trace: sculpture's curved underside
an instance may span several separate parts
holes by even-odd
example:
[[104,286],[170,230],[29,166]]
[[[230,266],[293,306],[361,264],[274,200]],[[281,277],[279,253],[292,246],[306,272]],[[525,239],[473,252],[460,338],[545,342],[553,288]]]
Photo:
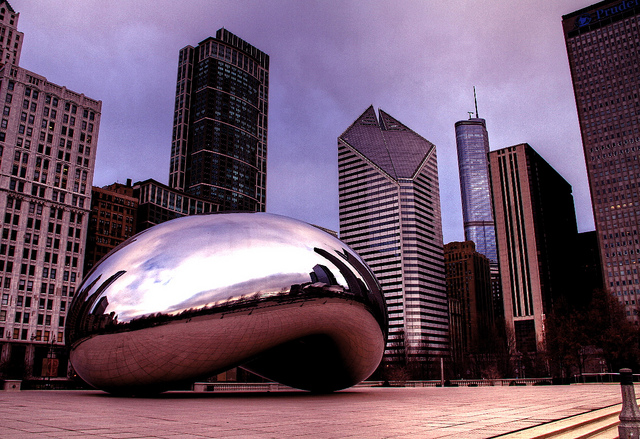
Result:
[[115,249],[84,280],[72,305],[67,322],[67,340],[71,349],[71,363],[78,374],[91,385],[110,392],[129,393],[161,391],[238,366],[280,383],[307,390],[323,392],[349,387],[367,378],[379,364],[384,350],[387,327],[386,312],[380,287],[370,270],[356,254],[337,238],[310,225],[281,216],[255,213],[236,213],[186,217],[163,223],[137,235]]

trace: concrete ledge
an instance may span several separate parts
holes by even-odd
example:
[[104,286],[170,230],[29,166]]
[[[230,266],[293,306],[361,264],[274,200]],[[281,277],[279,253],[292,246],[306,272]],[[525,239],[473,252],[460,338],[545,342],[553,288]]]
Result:
[[22,381],[20,380],[5,380],[3,386],[3,390],[6,391],[20,391],[21,389],[21,385]]

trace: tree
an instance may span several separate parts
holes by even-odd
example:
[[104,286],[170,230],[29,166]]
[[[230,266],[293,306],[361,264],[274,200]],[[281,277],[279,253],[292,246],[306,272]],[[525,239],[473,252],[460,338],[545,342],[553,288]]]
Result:
[[590,299],[585,303],[577,305],[570,305],[565,302],[557,305],[546,321],[546,347],[553,377],[569,378],[574,370],[582,374],[585,370],[586,361],[596,352],[606,360],[609,370],[617,370],[621,367],[638,367],[640,355],[638,345],[638,329],[626,317],[623,305],[615,297],[605,290],[598,289],[593,291]]

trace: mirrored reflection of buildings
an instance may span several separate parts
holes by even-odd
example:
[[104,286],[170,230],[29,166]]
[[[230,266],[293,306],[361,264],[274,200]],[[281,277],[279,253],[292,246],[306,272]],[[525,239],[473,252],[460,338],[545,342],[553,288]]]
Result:
[[563,16],[563,27],[580,127],[594,217],[603,269],[604,286],[625,305],[627,317],[638,325],[639,320],[637,303],[640,298],[640,276],[637,271],[640,260],[640,242],[638,236],[640,220],[640,202],[638,198],[640,176],[638,160],[640,156],[640,137],[638,119],[640,100],[639,96],[638,57],[640,6],[633,2],[603,1]]
[[571,185],[526,143],[489,152],[497,238],[499,253],[507,334],[511,334],[511,349],[523,353],[536,353],[544,342],[544,321],[558,298],[570,291],[575,277],[573,250],[576,246],[577,230]]
[[66,361],[60,347],[64,342],[64,328],[67,310],[82,275],[92,184],[101,111],[101,102],[48,81],[45,77],[18,66],[23,36],[17,29],[19,15],[7,1],[0,1],[0,100],[3,107],[0,126],[0,210],[3,219],[0,245],[0,376],[12,378],[37,378],[45,375],[66,376]]
[[442,231],[436,153],[435,146],[383,111],[378,116],[371,106],[338,138],[339,194],[340,238],[349,245],[365,260],[381,283],[389,312],[389,341],[385,354],[385,363],[398,365],[439,363],[441,357],[449,357],[448,310],[444,276]]
[[453,374],[457,376],[462,375],[470,368],[470,355],[490,353],[492,347],[486,344],[493,341],[498,342],[497,337],[495,309],[492,293],[490,263],[489,259],[475,250],[475,243],[470,241],[448,243],[444,247],[445,268],[450,322],[450,335],[453,366],[460,368]]
[[187,46],[180,51],[179,58],[169,180],[169,187],[210,201],[220,206],[220,210],[231,211],[266,211],[266,185],[269,67],[269,56],[231,33],[225,29],[218,29],[215,38],[210,37],[199,43],[197,47]]

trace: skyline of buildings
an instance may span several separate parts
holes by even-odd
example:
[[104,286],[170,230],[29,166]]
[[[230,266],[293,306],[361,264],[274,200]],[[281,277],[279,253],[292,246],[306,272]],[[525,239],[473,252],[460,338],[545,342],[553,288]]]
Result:
[[[0,258],[7,252],[2,300],[0,311],[0,338],[62,343],[65,311],[82,276],[85,247],[89,249],[89,203],[102,103],[48,82],[45,78],[18,66],[23,35],[16,28],[18,16],[6,2],[0,2],[0,34],[10,41],[0,54],[9,61],[1,67],[0,99],[6,103],[0,133],[4,154],[1,163],[0,210],[5,212]],[[384,285],[390,317],[390,342],[384,357],[389,361],[429,361],[449,355],[450,299],[446,296],[440,194],[435,146],[388,114],[371,106],[338,139],[340,237],[363,257]],[[150,179],[126,188],[128,202],[139,201],[139,219],[118,208],[134,205],[120,202],[95,210],[102,218],[103,251],[116,244],[115,226],[119,240],[134,234],[133,224],[143,221],[146,228],[179,216],[228,210],[265,210],[269,56],[222,28],[215,37],[206,39],[195,48],[188,46],[180,51],[169,187]],[[485,120],[475,117],[455,124],[458,149],[465,237],[509,269],[502,272],[505,317],[520,352],[535,352],[543,342],[544,319],[567,286],[566,274],[558,274],[576,231],[571,186],[526,143],[490,152]],[[605,266],[605,284],[627,307],[627,316],[635,316],[639,288],[636,264],[640,262],[636,221],[640,221],[635,178],[640,178],[637,161],[637,84],[633,76],[639,46],[635,8],[626,8],[603,20],[587,21],[589,7],[563,17],[567,23],[575,18],[567,39],[594,205],[601,256]],[[603,61],[579,59],[581,51],[610,44],[616,53]],[[46,354],[44,348],[19,345],[16,353],[30,360],[35,372]],[[0,358],[12,362],[11,344],[4,344]],[[491,158],[493,185],[488,181],[487,156]],[[496,254],[496,233],[500,239],[501,255]],[[47,217],[47,232],[37,232]],[[623,35],[626,26],[634,39]],[[491,209],[491,187],[496,206]],[[467,337],[456,331],[456,341]],[[41,312],[34,313],[36,298]]]
[[179,56],[169,178],[169,187],[187,194],[205,199],[217,204],[222,211],[266,211],[266,187],[269,69],[269,56],[222,27],[217,32],[215,38],[210,37],[199,43],[197,47],[187,46],[180,51]]
[[357,252],[369,266],[382,286],[387,305],[389,321],[389,340],[383,361],[389,364],[431,364],[449,355],[449,323],[445,279],[436,147],[428,141],[382,110],[377,115],[372,105],[348,128],[338,138],[338,159],[340,238]]
[[582,140],[604,278],[604,285],[625,305],[628,318],[638,323],[637,303],[640,296],[640,278],[638,272],[640,261],[640,244],[638,234],[640,219],[640,201],[638,197],[640,186],[640,136],[638,124],[640,111],[638,65],[640,38],[639,24],[640,6],[627,2],[604,1],[563,16],[562,21]]

